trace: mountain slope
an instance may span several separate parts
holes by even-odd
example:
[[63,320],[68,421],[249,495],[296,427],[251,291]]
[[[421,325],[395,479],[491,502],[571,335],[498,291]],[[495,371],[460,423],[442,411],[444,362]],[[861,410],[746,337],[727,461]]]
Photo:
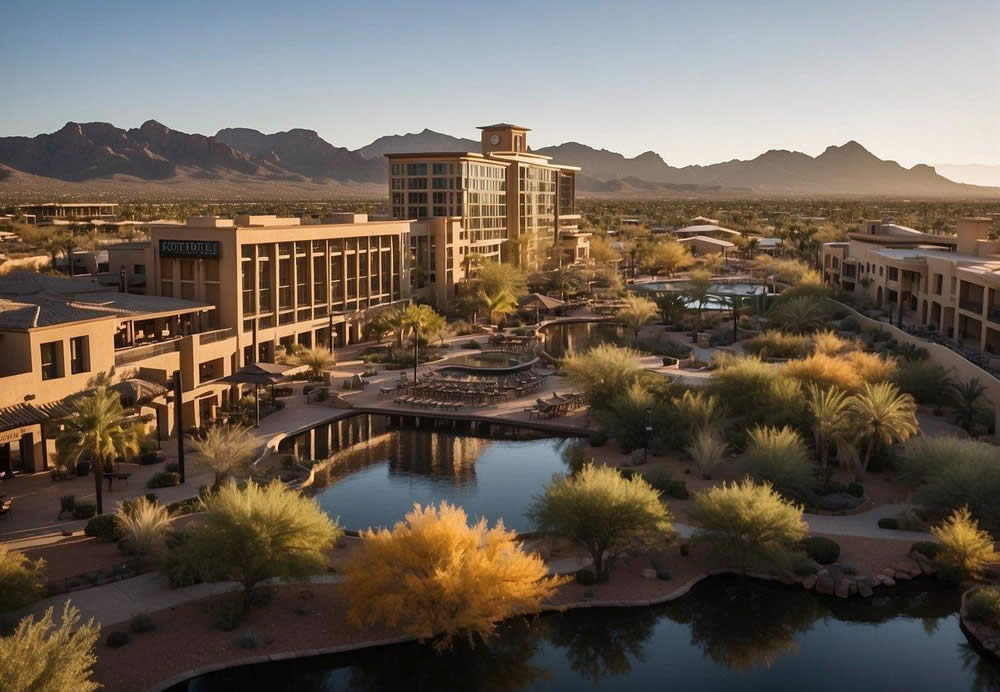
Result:
[[334,146],[324,140],[314,130],[298,129],[270,134],[247,128],[224,128],[215,135],[216,140],[281,168],[310,178],[360,182],[385,182],[385,161],[367,159],[357,152]]
[[[126,130],[107,123],[68,123],[56,132],[30,137],[0,137],[0,193],[40,196],[54,194],[69,196],[110,195],[158,198],[307,199],[335,196],[386,197],[386,166],[382,154],[430,151],[479,151],[479,143],[426,129],[417,133],[383,136],[355,152],[326,142],[314,131],[301,128],[269,134],[248,128],[224,128],[214,136],[183,133],[151,120],[139,127]],[[618,153],[573,142],[536,150],[560,163],[582,166],[577,188],[582,194],[622,198],[832,196],[855,197],[1000,198],[1000,189],[952,182],[925,164],[906,169],[897,163],[880,159],[852,140],[841,146],[831,146],[816,157],[793,151],[771,150],[749,160],[733,160],[706,166],[672,167],[651,150],[630,159]]]
[[418,133],[410,133],[403,135],[389,135],[380,137],[356,151],[367,159],[378,159],[388,153],[412,153],[441,151],[446,152],[479,152],[482,144],[476,140],[460,138],[426,129]]

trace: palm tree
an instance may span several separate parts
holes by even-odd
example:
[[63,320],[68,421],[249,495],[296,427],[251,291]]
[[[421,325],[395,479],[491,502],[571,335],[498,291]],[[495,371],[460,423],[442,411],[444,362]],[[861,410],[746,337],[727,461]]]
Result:
[[402,326],[411,333],[414,345],[414,383],[417,379],[418,351],[420,337],[440,333],[445,325],[445,319],[429,305],[423,305],[409,304],[402,313],[401,320]]
[[139,438],[136,428],[123,423],[126,413],[116,392],[100,386],[93,394],[79,399],[75,405],[75,416],[67,420],[64,429],[58,439],[61,448],[69,450],[70,458],[75,464],[83,455],[89,456],[94,477],[97,509],[98,514],[103,514],[102,478],[105,467],[117,458],[139,451]]
[[476,279],[478,283],[478,287],[488,295],[495,296],[504,291],[508,292],[516,298],[527,293],[527,282],[524,272],[512,264],[487,261],[482,263],[477,272]]
[[972,378],[968,382],[953,384],[950,388],[955,407],[955,415],[956,421],[967,433],[971,433],[972,428],[978,414],[984,408],[987,401],[985,397],[987,389],[978,378]]
[[680,292],[666,292],[657,297],[656,303],[664,322],[673,324],[686,308],[686,299]]
[[887,445],[904,441],[917,434],[919,427],[915,416],[916,404],[911,395],[901,393],[895,385],[887,382],[873,384],[866,383],[863,390],[850,399],[851,415],[855,429],[868,441],[862,463],[862,473],[867,470],[876,445],[880,441]]
[[192,444],[201,461],[212,469],[215,475],[214,487],[218,488],[228,475],[243,465],[252,458],[258,447],[257,439],[249,429],[242,426],[220,426],[209,427],[203,436],[192,440]]
[[821,468],[825,471],[828,467],[828,455],[830,443],[847,423],[850,410],[850,398],[847,393],[834,387],[824,388],[811,384],[807,392],[807,405],[812,416],[814,437]]
[[333,366],[336,362],[334,357],[330,350],[324,346],[316,346],[303,349],[289,356],[286,360],[287,363],[294,365],[305,365],[309,367],[312,376],[317,377],[321,376],[323,371]]
[[553,271],[550,277],[549,284],[552,290],[559,293],[561,300],[565,300],[566,292],[578,290],[581,282],[581,278],[578,271],[571,267],[560,267]]
[[616,319],[634,331],[634,340],[638,341],[641,328],[655,319],[658,311],[655,303],[647,298],[636,296],[629,296],[624,299],[625,305],[616,314]]
[[691,301],[696,303],[696,321],[694,330],[695,334],[700,330],[703,306],[707,299],[712,289],[711,275],[708,271],[699,270],[691,273],[690,277],[684,289],[684,295]]
[[484,308],[488,314],[491,323],[496,324],[506,315],[516,311],[517,307],[517,300],[509,290],[503,290],[493,296],[480,289],[479,296]]

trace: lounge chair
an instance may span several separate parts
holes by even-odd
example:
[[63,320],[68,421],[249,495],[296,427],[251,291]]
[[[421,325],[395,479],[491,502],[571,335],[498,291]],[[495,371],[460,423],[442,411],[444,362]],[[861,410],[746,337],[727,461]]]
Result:
[[12,508],[13,498],[6,498],[0,505],[0,518],[6,519],[10,513]]

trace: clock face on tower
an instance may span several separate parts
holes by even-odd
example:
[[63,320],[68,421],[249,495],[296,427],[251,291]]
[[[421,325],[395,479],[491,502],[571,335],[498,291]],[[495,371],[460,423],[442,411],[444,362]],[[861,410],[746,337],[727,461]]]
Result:
[[489,141],[490,145],[495,146],[499,144],[500,140],[500,139],[499,135],[495,134],[494,134],[489,137]]

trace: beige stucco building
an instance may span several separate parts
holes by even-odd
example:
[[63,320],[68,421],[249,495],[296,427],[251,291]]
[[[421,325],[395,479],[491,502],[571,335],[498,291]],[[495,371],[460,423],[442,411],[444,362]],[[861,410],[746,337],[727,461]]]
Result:
[[989,218],[965,218],[958,221],[956,236],[928,234],[907,227],[875,221],[863,221],[860,232],[849,234],[848,241],[823,244],[823,273],[826,281],[848,292],[866,296],[874,305],[893,309],[896,320],[929,327],[958,344],[992,355],[1000,361],[1000,241],[988,240]]
[[[501,123],[481,127],[481,152],[436,152],[387,154],[392,217],[399,219],[453,218],[459,221],[464,242],[453,259],[453,264],[467,263],[466,255],[473,254],[496,260],[505,259],[535,269],[551,258],[558,263],[583,262],[589,257],[589,234],[580,231],[575,205],[575,177],[579,167],[556,164],[548,157],[532,153],[527,144],[528,128]],[[426,257],[432,253],[419,234],[411,236],[417,271],[422,274],[432,272]]]

